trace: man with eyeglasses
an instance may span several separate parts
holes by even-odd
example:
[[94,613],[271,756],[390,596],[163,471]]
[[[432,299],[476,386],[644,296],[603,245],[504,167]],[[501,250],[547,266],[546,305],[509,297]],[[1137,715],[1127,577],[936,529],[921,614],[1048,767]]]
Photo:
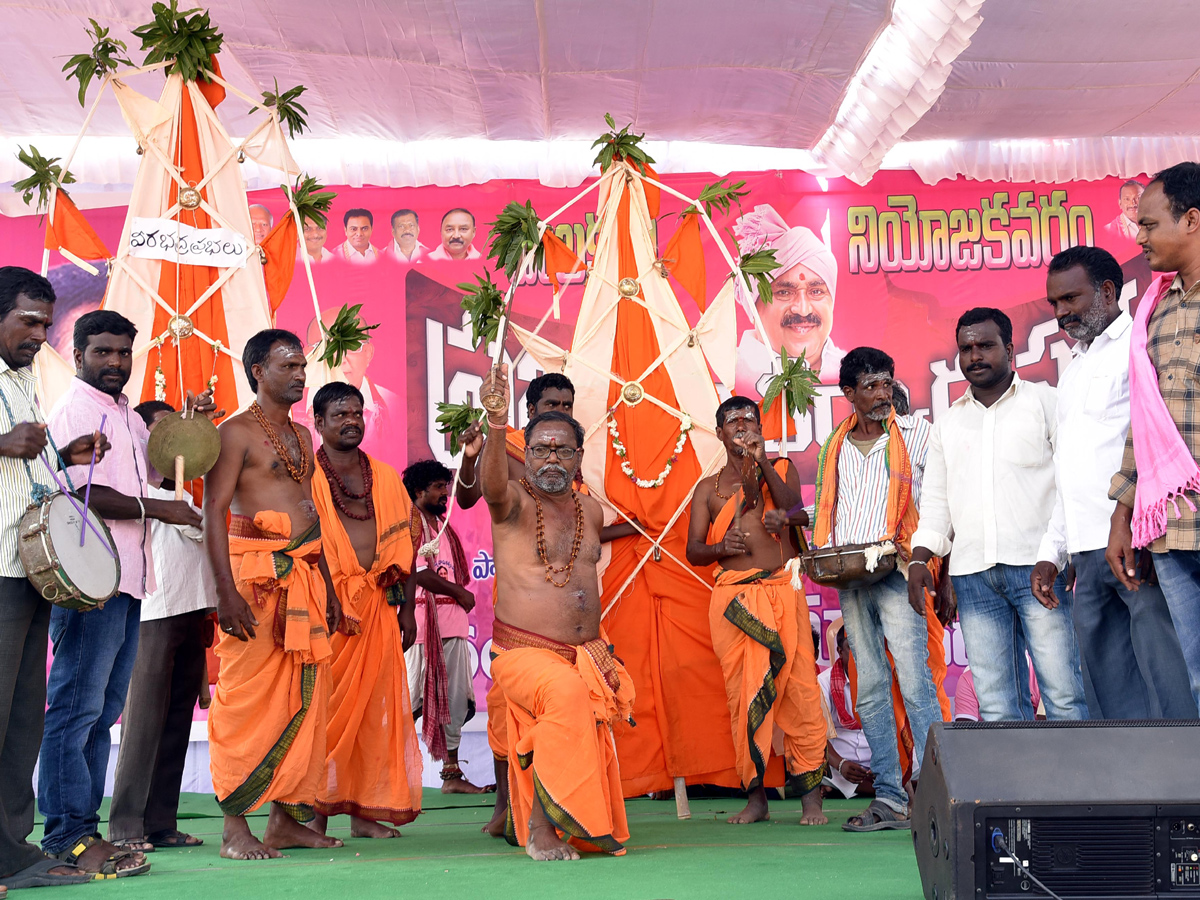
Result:
[[575,860],[580,848],[624,855],[628,832],[612,727],[618,719],[631,719],[634,687],[602,631],[598,570],[603,516],[599,503],[573,489],[574,477],[582,461],[584,432],[579,423],[561,411],[535,416],[526,427],[525,471],[518,480],[510,477],[505,441],[509,405],[508,366],[493,367],[481,390],[481,404],[488,410],[489,430],[482,452],[481,487],[491,515],[497,586],[491,675],[506,704],[507,756],[522,763],[508,767],[510,842],[524,846],[534,860]]
[[[488,729],[489,744],[493,753],[497,792],[496,803],[491,820],[480,830],[495,837],[504,836],[507,807],[507,716],[501,692],[494,685],[487,695]],[[531,420],[544,413],[559,412],[571,417],[575,395],[574,384],[564,374],[551,372],[539,376],[530,381],[525,392],[526,415]],[[483,446],[483,433],[480,423],[475,423],[464,432],[460,440],[464,449],[456,503],[465,510],[473,507],[483,495],[475,469]],[[526,443],[524,430],[505,426],[505,449],[508,456],[509,478],[518,481],[524,476]],[[599,537],[602,543],[637,534],[636,528],[630,523],[619,521],[603,528]],[[576,466],[575,488],[582,494],[588,493]],[[493,606],[496,600],[496,581],[493,581]]]

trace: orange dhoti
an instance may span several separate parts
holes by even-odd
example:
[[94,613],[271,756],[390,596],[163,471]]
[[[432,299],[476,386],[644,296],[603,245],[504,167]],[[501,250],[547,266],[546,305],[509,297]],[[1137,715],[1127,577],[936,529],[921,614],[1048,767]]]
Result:
[[413,821],[421,810],[422,763],[412,712],[402,640],[394,602],[401,600],[400,581],[412,568],[413,550],[409,526],[410,500],[394,468],[373,459],[373,501],[378,531],[376,555],[370,571],[364,571],[332,501],[328,483],[320,469],[313,475],[313,497],[324,528],[326,557],[336,591],[343,606],[343,627],[331,637],[333,690],[328,720],[326,772],[317,795],[316,811],[327,816],[345,814],[400,825]]
[[231,565],[236,585],[259,622],[255,638],[244,642],[222,632],[215,652],[222,663],[208,719],[212,781],[219,805],[227,815],[244,815],[269,802],[277,802],[299,821],[310,821],[325,763],[327,709],[330,692],[329,662],[331,653],[326,626],[326,586],[317,566],[322,541],[319,522],[292,540],[289,516],[266,510],[252,519],[234,514],[228,531]]
[[505,701],[509,766],[509,806],[505,834],[511,844],[525,846],[528,840],[530,815],[535,801],[563,836],[578,848],[624,855],[628,831],[612,729],[614,721],[629,718],[635,693],[624,667],[612,656],[605,636],[574,647],[505,625],[497,619],[493,636],[492,678]]
[[774,728],[783,732],[782,751],[789,774],[800,777],[800,789],[803,794],[819,785],[825,769],[827,731],[816,674],[811,628],[804,595],[792,587],[790,573],[784,568],[776,572],[719,570],[709,614],[713,644],[724,674],[738,768],[744,787],[751,789],[761,786],[772,749]]

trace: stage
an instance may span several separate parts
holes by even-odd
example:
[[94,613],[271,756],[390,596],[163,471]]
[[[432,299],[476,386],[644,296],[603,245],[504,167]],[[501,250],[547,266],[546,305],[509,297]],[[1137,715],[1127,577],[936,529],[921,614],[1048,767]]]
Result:
[[[147,876],[99,882],[81,889],[94,898],[100,890],[123,900],[169,897],[173,900],[264,900],[299,897],[347,900],[401,896],[435,900],[561,900],[566,897],[581,900],[725,900],[730,897],[781,898],[821,898],[848,896],[894,900],[919,900],[922,894],[909,831],[849,835],[838,824],[866,804],[861,801],[830,801],[825,805],[832,824],[813,828],[799,827],[799,800],[772,803],[772,822],[740,827],[727,825],[722,819],[742,806],[736,799],[692,800],[692,820],[678,821],[674,803],[639,798],[626,804],[632,833],[627,856],[618,859],[590,853],[577,863],[534,863],[519,849],[479,833],[489,816],[493,798],[450,798],[428,788],[424,793],[425,812],[395,840],[349,839],[346,847],[333,851],[289,851],[284,859],[259,862],[231,862],[218,857],[221,815],[211,795],[186,794],[181,803],[179,827],[206,840],[199,849],[159,850],[149,856],[154,868]],[[348,840],[348,818],[340,817],[331,833]],[[260,834],[266,817],[254,816],[251,825]]]

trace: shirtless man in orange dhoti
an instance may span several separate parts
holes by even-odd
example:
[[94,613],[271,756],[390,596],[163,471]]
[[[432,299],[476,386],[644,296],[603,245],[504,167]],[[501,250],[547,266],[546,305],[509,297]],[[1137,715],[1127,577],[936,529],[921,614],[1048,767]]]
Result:
[[483,447],[480,484],[491,515],[498,587],[492,650],[492,677],[506,708],[509,795],[506,836],[536,860],[578,860],[578,849],[595,849],[621,856],[628,831],[612,732],[612,723],[631,714],[634,689],[623,666],[615,659],[601,629],[600,589],[597,570],[603,514],[598,502],[573,490],[574,476],[582,459],[583,429],[569,416],[556,412],[535,417],[526,428],[525,470],[521,479],[510,478],[505,439],[509,401],[507,365],[492,369],[481,392],[481,402],[489,415],[489,435]]
[[798,779],[803,805],[801,824],[814,825],[828,822],[821,810],[821,781],[825,771],[826,722],[822,711],[806,597],[792,585],[793,576],[785,565],[799,553],[792,530],[772,535],[763,524],[764,510],[793,508],[800,502],[800,475],[786,460],[769,461],[765,454],[757,404],[747,398],[734,396],[719,406],[716,415],[717,433],[727,451],[727,463],[716,475],[702,479],[693,494],[687,556],[692,565],[719,565],[709,615],[713,644],[724,674],[738,768],[749,797],[745,810],[727,820],[733,824],[745,824],[770,818],[763,778],[772,749],[774,727],[781,729],[787,772]]
[[[506,716],[502,695],[494,683],[487,696],[488,736],[493,755],[497,789],[497,797],[492,818],[481,830],[496,837],[504,836],[508,799],[507,795]],[[559,412],[572,416],[575,391],[573,383],[564,375],[552,372],[534,378],[525,389],[526,413],[529,420],[547,412]],[[476,474],[476,464],[483,447],[483,433],[477,422],[468,428],[459,439],[464,449],[456,501],[464,510],[473,507],[483,495]],[[522,430],[506,426],[505,450],[508,454],[509,479],[518,481],[525,475],[525,436]],[[636,526],[627,522],[616,522],[602,529],[600,539],[602,543],[637,534]],[[577,476],[575,487],[586,495],[587,488]]]
[[[243,860],[277,858],[282,848],[339,848],[343,843],[304,826],[311,819],[325,765],[327,707],[330,693],[330,635],[342,617],[322,551],[320,526],[310,490],[315,459],[309,431],[291,421],[290,408],[303,397],[305,361],[301,340],[289,331],[260,331],[247,342],[242,359],[257,401],[245,412],[225,420],[220,427],[221,449],[217,463],[204,479],[205,543],[215,578],[221,636],[215,652],[222,663],[208,721],[212,780],[225,818],[220,855]],[[245,815],[269,801],[273,803],[262,842],[251,833]]]
[[410,524],[412,504],[396,469],[360,451],[366,433],[363,394],[351,384],[333,381],[317,391],[313,399],[314,424],[322,442],[312,484],[314,499],[322,525],[323,549],[343,612],[342,627],[331,636],[333,685],[328,724],[326,773],[317,794],[315,827],[324,834],[328,815],[349,814],[352,837],[389,838],[401,836],[394,827],[413,821],[421,810],[422,761],[413,721],[404,649],[416,640],[415,604],[405,598],[404,581],[413,569],[414,550]]

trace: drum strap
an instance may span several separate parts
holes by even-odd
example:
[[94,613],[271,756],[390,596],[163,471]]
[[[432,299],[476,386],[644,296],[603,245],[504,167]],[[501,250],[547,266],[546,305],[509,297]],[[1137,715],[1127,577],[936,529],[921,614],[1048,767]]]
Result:
[[[34,503],[40,504],[52,493],[52,489],[34,480],[29,460],[24,458],[23,461],[31,487],[31,498]],[[65,464],[50,432],[47,427],[46,435],[58,461],[71,492],[76,490],[67,471]],[[18,423],[4,391],[0,389],[0,400],[13,428],[15,428]],[[53,476],[54,471],[43,453],[43,459]]]

